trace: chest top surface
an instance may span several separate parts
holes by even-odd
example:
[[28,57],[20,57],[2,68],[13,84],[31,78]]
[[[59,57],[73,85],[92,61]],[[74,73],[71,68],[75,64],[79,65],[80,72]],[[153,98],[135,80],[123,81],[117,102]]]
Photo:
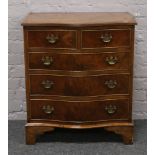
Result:
[[85,12],[76,12],[72,13],[32,13],[28,14],[26,18],[23,20],[22,25],[25,26],[50,26],[54,25],[55,26],[59,25],[66,26],[73,25],[77,26],[101,25],[135,25],[136,23],[134,16],[127,12],[99,12],[95,13]]

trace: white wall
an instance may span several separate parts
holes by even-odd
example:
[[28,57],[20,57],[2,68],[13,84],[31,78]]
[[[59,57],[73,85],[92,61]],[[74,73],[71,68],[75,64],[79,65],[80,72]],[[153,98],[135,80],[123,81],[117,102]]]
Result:
[[147,54],[146,41],[146,0],[86,0],[9,0],[9,56],[8,54],[9,60],[9,119],[26,119],[26,111],[25,94],[24,71],[24,67],[23,44],[23,34],[21,24],[22,19],[30,12],[121,12],[126,11],[124,12],[129,12],[136,16],[136,19],[138,23],[136,27],[135,56],[134,75],[134,81],[133,114],[134,119],[146,119],[146,109],[147,105],[146,98],[146,85],[147,81],[146,77],[147,65],[146,58]]

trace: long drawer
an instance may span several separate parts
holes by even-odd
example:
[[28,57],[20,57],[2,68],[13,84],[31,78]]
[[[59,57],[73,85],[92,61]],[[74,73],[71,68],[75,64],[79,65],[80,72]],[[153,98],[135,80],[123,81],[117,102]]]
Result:
[[31,108],[30,114],[30,118],[33,119],[41,119],[53,121],[66,121],[70,122],[71,121],[75,122],[80,121],[84,122],[91,121],[111,120],[127,120],[129,116],[129,100],[127,99],[121,99],[117,100],[113,99],[114,100],[94,101],[61,101],[45,100],[41,100],[37,99],[39,100],[31,100],[30,103],[30,110]]
[[77,76],[59,75],[39,75],[33,74],[35,75],[30,75],[30,94],[33,95],[52,95],[71,96],[91,96],[109,94],[128,94],[129,92],[129,75],[127,74],[119,74],[97,75],[91,75],[81,76],[75,77]]
[[61,53],[57,52],[53,53],[49,52],[37,53],[29,53],[29,69],[36,69],[55,70],[69,70],[74,71],[93,70],[128,70],[130,66],[129,65],[129,60],[130,52],[110,52],[106,53],[97,51],[98,52],[84,53]]

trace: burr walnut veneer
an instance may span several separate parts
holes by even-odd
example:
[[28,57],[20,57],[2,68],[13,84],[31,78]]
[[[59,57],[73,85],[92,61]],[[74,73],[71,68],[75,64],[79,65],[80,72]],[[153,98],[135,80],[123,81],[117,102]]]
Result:
[[26,144],[35,144],[36,136],[45,132],[54,130],[56,128],[72,128],[76,129],[97,128],[103,128],[106,130],[114,132],[122,136],[124,143],[131,144],[133,140],[132,106],[132,92],[133,70],[134,36],[134,28],[136,23],[133,16],[128,13],[30,13],[22,23],[24,32],[25,65],[26,81],[27,111],[26,138]]

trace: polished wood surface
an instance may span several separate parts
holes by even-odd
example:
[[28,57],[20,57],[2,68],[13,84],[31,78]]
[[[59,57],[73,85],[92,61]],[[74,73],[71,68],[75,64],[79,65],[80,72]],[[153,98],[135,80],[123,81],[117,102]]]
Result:
[[[30,75],[30,86],[31,92],[30,90],[31,95],[38,95],[42,94],[47,95],[51,95],[70,96],[90,96],[108,94],[128,94],[129,92],[129,75],[127,74],[117,75],[99,75],[95,76],[77,77],[66,76],[52,75]],[[54,84],[50,87],[52,88],[45,88],[43,84],[41,83],[44,81],[49,81],[53,83]],[[116,81],[116,86],[114,83],[114,88],[109,88],[106,82],[111,81],[109,80]]]
[[[32,100],[30,104],[31,104],[30,109],[31,107],[31,119],[47,119],[51,121],[58,120],[56,121],[75,122],[83,122],[81,123],[93,121],[114,120],[128,120],[129,106],[129,101],[126,99],[120,99],[118,100],[114,100],[94,101],[62,101],[42,100]],[[45,113],[43,109],[44,106],[49,106],[54,108],[54,109],[53,113],[49,114]],[[110,115],[106,109],[107,106],[107,108],[110,106],[114,106],[116,107],[116,111]],[[63,109],[62,107],[63,105]]]
[[[34,69],[53,70],[60,70],[79,71],[98,70],[129,70],[130,66],[129,65],[129,57],[130,53],[126,52],[108,52],[100,51],[102,52],[96,51],[96,52],[89,53],[91,52],[83,53],[77,53],[73,52],[71,53],[49,52],[33,53],[29,53],[29,68],[34,70]],[[109,64],[108,61],[111,57],[116,58],[117,58],[115,64]],[[43,61],[44,58],[48,58],[51,59],[50,63],[49,65],[45,65]]]
[[26,139],[26,144],[34,144],[38,134],[43,134],[44,132],[53,130],[58,127],[81,129],[103,127],[107,130],[121,135],[125,144],[131,144],[133,141],[132,105],[133,62],[134,52],[134,27],[136,23],[133,16],[128,13],[30,13],[22,23],[24,30],[24,43],[25,65],[27,112]]
[[41,126],[37,125],[39,126],[35,126],[28,124],[30,125],[27,125],[25,126],[26,130],[25,134],[26,132],[26,143],[29,144],[35,144],[36,138],[37,135],[41,135],[45,133],[43,132],[47,132],[52,131],[55,129],[50,126]]
[[23,20],[22,25],[25,26],[37,26],[56,25],[60,26],[68,25],[66,26],[72,25],[70,26],[79,25],[135,25],[136,23],[135,19],[134,18],[130,13],[124,12],[93,12],[95,13],[89,12],[83,12],[85,13],[79,12],[72,12],[70,13],[31,13]]
[[121,125],[123,126],[113,126],[105,127],[106,130],[109,131],[113,132],[122,136],[122,137],[124,144],[133,144],[133,132],[134,134],[133,128],[134,130],[133,125],[131,126],[125,126]]
[[[76,48],[76,31],[71,31],[67,30],[69,31],[59,30],[53,30],[49,31],[51,30],[41,31],[38,30],[34,31],[28,31],[28,46],[32,48],[37,47],[54,48]],[[48,42],[47,37],[53,35],[58,38],[55,43],[51,44],[53,43]]]
[[[92,48],[109,47],[113,47],[130,46],[130,39],[131,41],[130,34],[130,30],[128,29],[112,29],[114,30],[108,29],[103,29],[102,31],[100,30],[88,30],[82,31],[82,48]],[[111,36],[112,36],[112,37],[111,41],[107,43],[102,40],[101,38],[103,35],[103,37],[107,34]]]
[[43,122],[45,123],[27,123],[26,127],[25,125],[26,131],[26,143],[29,144],[35,144],[37,136],[42,134],[46,132],[53,131],[55,127],[65,128],[82,129],[95,128],[99,128],[104,127],[105,130],[116,133],[117,134],[121,135],[123,140],[124,144],[132,144],[133,142],[133,123],[127,122],[115,122],[111,123],[111,122],[98,123],[90,125],[85,123],[83,124],[77,125],[79,124],[73,125],[60,124],[53,123],[49,123]]

